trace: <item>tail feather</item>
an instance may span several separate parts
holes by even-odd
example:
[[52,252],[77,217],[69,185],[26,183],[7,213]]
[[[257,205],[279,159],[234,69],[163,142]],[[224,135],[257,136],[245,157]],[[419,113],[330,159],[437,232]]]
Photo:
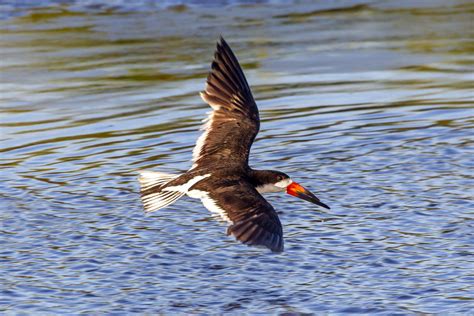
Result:
[[139,177],[139,181],[141,188],[141,197],[145,212],[150,213],[165,207],[173,203],[186,193],[177,191],[167,191],[163,190],[169,182],[180,176],[166,173],[147,171],[141,171]]

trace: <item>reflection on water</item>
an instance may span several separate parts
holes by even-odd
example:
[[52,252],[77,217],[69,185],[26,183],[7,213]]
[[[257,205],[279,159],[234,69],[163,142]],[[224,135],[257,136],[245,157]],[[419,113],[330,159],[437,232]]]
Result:
[[[165,7],[146,0],[135,5],[45,1],[42,6],[5,4],[0,37],[0,137],[1,279],[0,311],[8,313],[180,313],[241,312],[420,313],[469,313],[474,309],[472,282],[474,231],[472,161],[474,50],[472,45],[474,7],[467,1],[436,2],[390,1],[378,4],[345,1],[286,5],[277,2],[229,4],[228,9],[192,2]],[[191,152],[207,108],[196,94],[203,86],[218,34],[224,34],[242,62],[261,110],[262,128],[251,154],[253,166],[280,169],[292,175],[333,207],[329,212],[318,211],[292,197],[269,195],[284,224],[287,251],[279,256],[241,245],[224,235],[225,227],[195,201],[187,199],[147,217],[143,215],[137,193],[136,170],[151,169],[174,173],[190,167]]]

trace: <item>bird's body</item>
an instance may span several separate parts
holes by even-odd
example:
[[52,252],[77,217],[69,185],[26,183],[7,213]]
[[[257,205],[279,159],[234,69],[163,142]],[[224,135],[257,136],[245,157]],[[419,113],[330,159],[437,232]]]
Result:
[[204,132],[198,140],[193,152],[193,165],[185,174],[173,175],[156,172],[144,171],[140,173],[141,194],[146,212],[150,212],[160,209],[174,202],[185,194],[191,197],[200,199],[205,207],[212,212],[219,214],[222,218],[230,223],[227,232],[246,244],[264,246],[276,252],[283,252],[283,229],[277,214],[272,206],[263,198],[262,193],[283,191],[325,207],[312,193],[290,179],[288,175],[278,171],[264,170],[255,170],[249,167],[248,162],[250,148],[259,130],[260,122],[258,109],[240,65],[227,43],[221,38],[218,44],[205,90],[200,95],[213,109],[203,128]]

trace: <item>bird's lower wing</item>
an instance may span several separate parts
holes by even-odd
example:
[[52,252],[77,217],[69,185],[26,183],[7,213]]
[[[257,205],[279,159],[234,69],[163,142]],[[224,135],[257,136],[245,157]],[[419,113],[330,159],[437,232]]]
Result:
[[212,109],[203,128],[204,132],[199,139],[193,151],[193,169],[210,162],[217,163],[247,164],[250,148],[259,130],[259,113],[251,91],[246,79],[237,59],[228,45],[222,37],[217,45],[211,71],[208,76],[205,89],[201,94],[202,99],[210,105]]
[[264,246],[275,252],[282,252],[284,247],[282,226],[275,210],[250,184],[239,182],[238,184],[228,185],[218,185],[210,191],[209,196],[213,203],[232,224],[228,228],[227,233],[234,236],[240,241],[247,245],[260,246]]

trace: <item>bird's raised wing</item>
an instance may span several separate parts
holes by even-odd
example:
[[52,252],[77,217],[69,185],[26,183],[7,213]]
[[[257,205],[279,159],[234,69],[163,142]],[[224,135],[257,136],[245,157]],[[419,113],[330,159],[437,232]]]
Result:
[[228,235],[233,235],[240,241],[247,245],[260,246],[264,246],[275,252],[282,252],[284,247],[282,226],[275,210],[256,190],[251,184],[241,181],[228,183],[224,180],[213,184],[209,191],[208,196],[202,200],[204,206],[212,212],[217,212],[231,223],[227,230]]
[[257,107],[246,79],[237,59],[225,40],[221,37],[218,43],[211,69],[207,79],[205,91],[201,92],[201,98],[213,108],[203,128],[204,132],[198,140],[193,152],[193,169],[207,163],[228,165],[233,164],[247,165],[250,148],[259,130],[259,115]]

